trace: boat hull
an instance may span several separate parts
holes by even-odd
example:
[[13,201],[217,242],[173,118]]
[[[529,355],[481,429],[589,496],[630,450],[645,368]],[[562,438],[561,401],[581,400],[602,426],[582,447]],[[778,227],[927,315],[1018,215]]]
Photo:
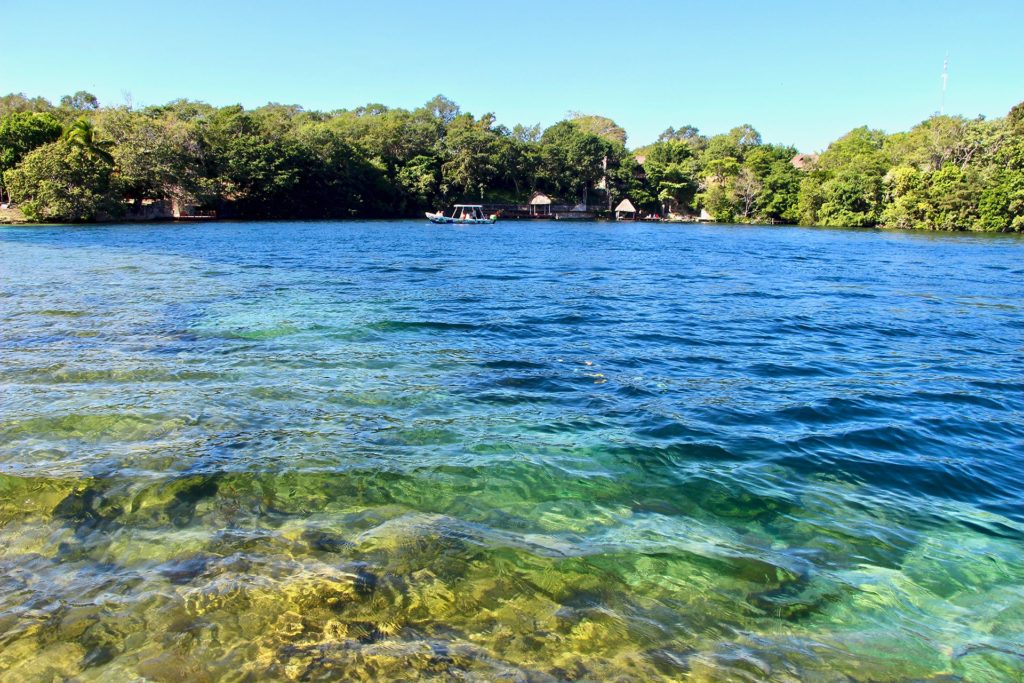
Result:
[[493,218],[482,218],[478,219],[472,218],[454,218],[445,216],[438,214],[426,213],[426,217],[431,223],[438,224],[472,225],[493,224],[497,221]]

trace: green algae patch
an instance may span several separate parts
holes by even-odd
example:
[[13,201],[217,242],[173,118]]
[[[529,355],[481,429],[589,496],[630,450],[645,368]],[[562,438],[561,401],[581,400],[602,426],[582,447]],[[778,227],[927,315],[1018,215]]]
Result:
[[223,333],[227,338],[235,338],[244,340],[261,341],[273,340],[295,334],[300,332],[300,328],[292,325],[282,325],[276,327],[257,329],[231,330]]
[[47,309],[35,312],[38,315],[51,317],[68,318],[79,318],[91,315],[88,311],[54,309],[53,309]]
[[161,437],[178,430],[192,422],[189,418],[175,417],[159,414],[78,414],[31,418],[0,424],[0,442],[22,439],[43,440],[69,440],[89,442],[142,441]]
[[33,372],[30,380],[34,383],[101,384],[126,384],[158,382],[166,383],[215,380],[223,378],[220,374],[198,370],[172,370],[151,366],[146,367],[82,368],[62,367],[56,368],[47,373]]
[[87,484],[81,481],[40,477],[24,477],[0,474],[0,526],[12,519],[26,517],[49,517],[61,502],[74,492],[85,488]]

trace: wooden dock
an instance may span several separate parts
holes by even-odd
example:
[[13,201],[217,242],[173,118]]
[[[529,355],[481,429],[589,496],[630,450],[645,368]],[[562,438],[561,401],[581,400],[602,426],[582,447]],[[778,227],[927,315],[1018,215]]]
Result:
[[599,217],[606,207],[597,205],[588,205],[586,211],[577,210],[581,207],[554,204],[541,206],[522,204],[483,204],[485,214],[497,214],[501,219],[528,220],[592,220]]

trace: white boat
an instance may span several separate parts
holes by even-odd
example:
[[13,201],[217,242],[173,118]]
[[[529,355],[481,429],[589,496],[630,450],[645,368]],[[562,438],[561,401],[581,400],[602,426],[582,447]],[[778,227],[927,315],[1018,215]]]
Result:
[[491,224],[495,223],[497,219],[497,215],[486,216],[483,211],[482,205],[476,205],[456,204],[453,212],[451,216],[445,216],[443,212],[432,213],[428,212],[425,214],[429,221],[436,224]]

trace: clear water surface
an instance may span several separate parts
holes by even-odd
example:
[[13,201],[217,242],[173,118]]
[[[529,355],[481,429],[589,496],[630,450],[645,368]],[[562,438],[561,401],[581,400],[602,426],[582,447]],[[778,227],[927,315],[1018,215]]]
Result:
[[12,228],[0,231],[0,670],[7,681],[455,680],[1012,681],[1024,677],[1024,245],[1022,239],[779,228],[533,223],[460,228],[411,221]]

